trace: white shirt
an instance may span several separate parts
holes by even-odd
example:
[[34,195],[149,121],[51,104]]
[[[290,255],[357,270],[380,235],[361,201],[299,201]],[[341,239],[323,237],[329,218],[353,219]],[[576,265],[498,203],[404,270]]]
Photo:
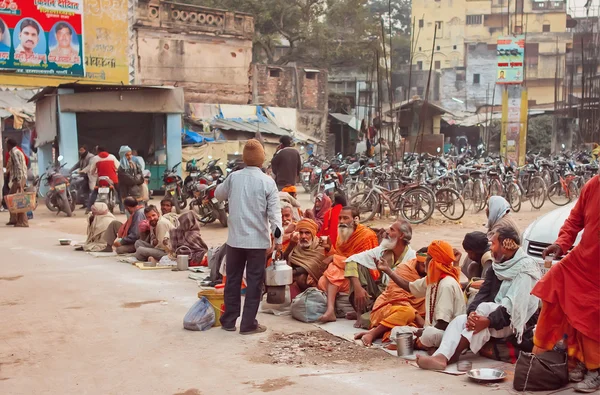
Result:
[[428,286],[426,280],[428,279],[425,277],[409,283],[410,290],[413,295],[418,298],[425,297],[425,305],[426,309],[425,326],[435,326],[438,320],[441,320],[450,323],[456,317],[466,313],[466,305],[463,293],[458,282],[451,277],[446,277],[439,281],[436,288],[437,295],[435,302],[433,318],[433,322],[430,322],[430,303],[433,296],[432,291],[434,288],[434,284]]
[[[228,238],[227,243],[230,247],[249,249],[268,249],[271,245],[271,241],[269,229],[269,223],[273,233],[277,227],[283,233],[281,211],[279,203],[279,192],[274,180],[262,172],[261,168],[249,166],[241,170],[234,172],[227,177],[225,181],[216,188],[215,196],[219,201],[229,200]],[[275,241],[281,243],[281,237]]]

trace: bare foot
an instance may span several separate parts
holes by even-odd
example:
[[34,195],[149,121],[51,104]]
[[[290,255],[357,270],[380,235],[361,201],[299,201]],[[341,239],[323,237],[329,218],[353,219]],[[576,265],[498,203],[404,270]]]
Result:
[[416,361],[419,367],[423,369],[432,370],[443,370],[447,367],[447,362],[446,358],[442,355],[430,356],[423,356],[416,354]]
[[318,320],[319,322],[324,323],[331,322],[335,322],[336,320],[335,312],[327,312],[321,316]]
[[357,318],[357,313],[354,311],[353,311],[346,313],[345,319],[346,318],[348,320],[356,320]]
[[149,262],[156,265],[158,262],[155,258],[150,256],[149,258],[148,256],[148,262]]
[[372,335],[369,330],[368,332],[362,332],[355,335],[354,339],[357,340],[361,339],[364,345],[368,347],[371,346],[374,339],[373,340],[373,335]]
[[362,326],[362,321],[359,317],[354,324],[354,328],[361,328]]

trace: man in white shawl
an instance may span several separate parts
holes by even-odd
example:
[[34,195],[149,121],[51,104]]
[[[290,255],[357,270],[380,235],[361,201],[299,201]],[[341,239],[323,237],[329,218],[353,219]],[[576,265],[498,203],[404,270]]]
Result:
[[422,369],[444,370],[448,363],[455,362],[463,351],[469,347],[473,353],[478,353],[491,338],[512,340],[520,350],[531,352],[534,343],[523,340],[529,338],[537,320],[537,313],[539,306],[539,299],[530,293],[541,277],[541,271],[537,263],[520,248],[520,239],[518,233],[509,225],[496,230],[492,237],[493,270],[488,270],[484,283],[465,315],[458,316],[448,325],[438,350],[431,356],[417,356],[417,363]]
[[86,241],[82,249],[89,252],[96,252],[103,251],[106,247],[106,242],[104,239],[104,235],[111,222],[115,221],[115,217],[109,211],[108,205],[102,202],[97,202],[92,205],[91,212],[88,218],[87,237]]
[[360,315],[371,309],[373,303],[385,289],[389,281],[389,277],[377,269],[377,262],[382,259],[386,260],[392,269],[403,263],[416,258],[416,251],[409,246],[412,236],[412,227],[406,220],[398,220],[386,230],[386,234],[378,247],[353,255],[346,259],[345,276],[350,281],[352,292],[350,299],[355,310],[355,314],[348,313],[345,319],[357,319],[355,327],[361,327],[361,319]]

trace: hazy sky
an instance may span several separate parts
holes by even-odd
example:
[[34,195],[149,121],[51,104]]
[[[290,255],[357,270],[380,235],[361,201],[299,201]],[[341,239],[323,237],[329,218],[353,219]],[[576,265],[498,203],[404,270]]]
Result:
[[[588,0],[567,0],[567,12],[573,17],[579,17],[586,16],[586,10],[584,6]],[[598,16],[599,12],[600,0],[591,0],[591,5],[589,13],[589,16]]]

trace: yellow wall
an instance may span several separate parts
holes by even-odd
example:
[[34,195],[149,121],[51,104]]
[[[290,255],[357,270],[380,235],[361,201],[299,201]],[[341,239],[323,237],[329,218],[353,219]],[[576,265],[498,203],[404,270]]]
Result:
[[86,60],[86,78],[77,77],[71,78],[19,75],[14,73],[6,74],[0,73],[0,85],[7,86],[38,87],[51,86],[78,81],[82,83],[88,82],[101,83],[129,84],[129,58],[128,54],[129,42],[128,13],[128,0],[84,0],[84,53]]
[[[466,0],[443,0],[438,2],[429,0],[413,0],[412,5],[412,16],[415,20],[415,38],[419,37],[415,45],[416,50],[413,59],[415,66],[419,60],[423,62],[423,69],[429,69],[430,58],[436,21],[442,21],[442,28],[436,39],[436,47],[440,46],[439,50],[435,49],[433,66],[435,69],[435,61],[440,61],[442,68],[464,66],[464,29]],[[419,19],[424,19],[424,28],[419,28]]]

